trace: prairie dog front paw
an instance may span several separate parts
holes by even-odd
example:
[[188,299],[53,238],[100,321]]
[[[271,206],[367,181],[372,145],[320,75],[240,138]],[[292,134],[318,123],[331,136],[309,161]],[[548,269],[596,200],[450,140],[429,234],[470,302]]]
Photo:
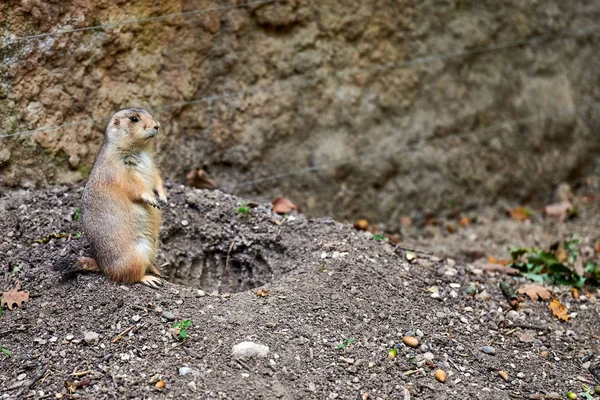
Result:
[[160,209],[160,205],[156,197],[152,195],[146,194],[142,194],[141,199],[144,203],[151,205],[152,207]]

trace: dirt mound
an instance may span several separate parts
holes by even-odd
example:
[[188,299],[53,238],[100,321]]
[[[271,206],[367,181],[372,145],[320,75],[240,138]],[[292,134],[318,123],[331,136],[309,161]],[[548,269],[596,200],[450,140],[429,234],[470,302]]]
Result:
[[[593,385],[594,378],[587,368],[597,360],[600,307],[591,295],[573,300],[565,289],[554,293],[576,316],[564,324],[553,317],[544,302],[526,302],[519,311],[510,310],[494,276],[485,276],[481,271],[423,253],[408,253],[387,243],[377,242],[347,226],[325,219],[311,220],[298,215],[285,218],[272,214],[269,204],[247,205],[248,213],[236,212],[242,200],[226,194],[175,187],[169,188],[170,206],[166,209],[159,263],[171,282],[158,291],[146,287],[117,285],[97,274],[80,275],[73,279],[63,279],[51,269],[60,258],[85,251],[85,239],[76,218],[82,188],[57,187],[43,191],[7,193],[0,201],[0,264],[5,273],[4,290],[20,280],[32,299],[26,304],[1,316],[0,345],[13,355],[0,357],[0,392],[9,398],[30,394],[32,398],[80,396],[84,398],[173,398],[240,399],[277,398],[404,399],[407,393],[422,399],[463,398],[492,399],[524,398],[581,390],[581,382]],[[238,360],[232,356],[232,347],[245,340],[269,346],[267,357]],[[168,328],[185,318],[191,320],[187,341],[177,341]],[[401,342],[404,335],[414,335],[420,344],[414,349]],[[438,367],[448,373],[446,384],[435,381],[434,372]],[[386,358],[393,347],[399,352],[393,361]],[[159,381],[166,383],[162,390],[155,387]],[[509,374],[505,380],[498,372]]]

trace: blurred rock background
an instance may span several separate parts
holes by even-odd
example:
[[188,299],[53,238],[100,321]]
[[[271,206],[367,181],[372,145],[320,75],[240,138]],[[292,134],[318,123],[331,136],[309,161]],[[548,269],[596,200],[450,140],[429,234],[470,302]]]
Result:
[[[247,197],[289,197],[309,215],[397,223],[402,215],[451,212],[507,200],[529,203],[548,202],[561,181],[575,185],[598,165],[600,114],[600,44],[600,1],[493,1],[337,0],[223,1],[88,1],[3,0],[0,5],[0,137],[0,178],[0,191],[85,180],[101,142],[106,118],[120,108],[138,106],[150,109],[165,129],[157,139],[157,156],[166,177],[185,184],[188,172],[201,169],[223,190]],[[20,40],[26,36],[185,12],[189,14]],[[67,124],[61,128],[28,131]]]

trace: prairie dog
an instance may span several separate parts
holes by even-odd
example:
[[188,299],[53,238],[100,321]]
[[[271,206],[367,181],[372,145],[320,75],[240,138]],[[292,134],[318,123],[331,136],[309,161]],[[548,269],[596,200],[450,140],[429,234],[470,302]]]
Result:
[[151,287],[157,287],[163,283],[161,279],[148,273],[161,276],[154,264],[157,255],[159,230],[161,223],[160,204],[168,204],[160,172],[154,163],[152,151],[152,138],[158,134],[160,124],[146,110],[137,108],[119,110],[111,118],[108,124],[104,140],[83,193],[82,222],[85,235],[90,243],[94,258],[82,257],[78,259],[78,270],[101,271],[114,281],[126,283],[140,282]]

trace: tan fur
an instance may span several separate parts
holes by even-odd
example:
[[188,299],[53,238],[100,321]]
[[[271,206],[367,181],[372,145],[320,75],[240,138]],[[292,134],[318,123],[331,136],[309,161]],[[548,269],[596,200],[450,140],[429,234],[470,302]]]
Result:
[[[166,204],[167,200],[160,172],[153,161],[151,143],[152,137],[158,133],[159,123],[144,109],[126,109],[118,112],[112,117],[108,125],[105,138],[84,191],[82,217],[84,231],[91,245],[97,267],[111,279],[118,282],[131,283],[140,282],[154,286],[160,279],[145,279],[146,273],[159,273],[154,264],[157,255],[159,230],[161,223],[160,203]],[[138,118],[136,123],[130,118]],[[85,265],[80,259],[83,270]],[[87,261],[88,271],[91,264]]]

